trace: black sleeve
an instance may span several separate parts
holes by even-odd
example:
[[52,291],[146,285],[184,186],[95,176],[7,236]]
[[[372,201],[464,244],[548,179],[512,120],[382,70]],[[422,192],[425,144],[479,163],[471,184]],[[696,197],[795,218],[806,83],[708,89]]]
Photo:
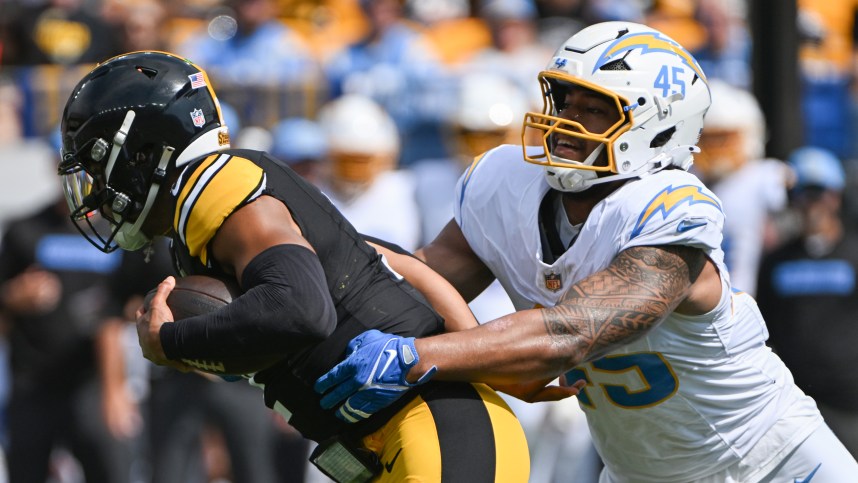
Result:
[[209,358],[288,353],[292,350],[325,339],[334,331],[337,321],[336,313],[321,264],[315,253],[304,247],[292,243],[270,247],[255,257],[244,270],[240,286],[246,291],[226,306],[214,312],[164,324],[160,331],[160,339],[166,355],[169,359],[192,358]]

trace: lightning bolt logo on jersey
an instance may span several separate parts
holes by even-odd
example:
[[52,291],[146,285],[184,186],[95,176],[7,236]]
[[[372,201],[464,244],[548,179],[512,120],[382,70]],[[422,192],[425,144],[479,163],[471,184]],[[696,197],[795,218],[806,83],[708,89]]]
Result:
[[[683,203],[693,204],[700,203],[707,203],[714,206],[721,212],[721,207],[719,201],[714,197],[702,192],[701,187],[692,185],[685,185],[676,187],[668,186],[660,192],[649,202],[641,213],[635,226],[631,234],[631,238],[634,238],[642,232],[648,221],[660,213],[665,220],[672,211]],[[684,224],[677,229],[683,231],[692,227],[703,226],[706,222],[695,222],[697,223]]]
[[[791,376],[781,361],[764,346],[768,333],[751,296],[732,292],[721,249],[723,217],[720,200],[693,175],[681,169],[665,170],[628,182],[594,206],[573,244],[556,258],[545,257],[540,228],[539,210],[550,188],[540,167],[523,161],[521,146],[501,146],[487,153],[463,175],[457,187],[456,220],[473,251],[499,279],[518,310],[556,306],[572,285],[608,266],[621,251],[638,246],[688,245],[701,249],[721,273],[721,300],[712,312],[694,317],[673,313],[643,337],[595,361],[577,366],[567,376],[567,380],[584,379],[587,383],[577,400],[586,414],[595,446],[614,475],[635,475],[635,481],[695,481],[717,469],[728,466],[746,453],[787,410],[815,411],[815,407],[798,389],[782,392],[783,386],[791,383]],[[564,288],[554,293],[546,284],[546,273],[562,277]]]

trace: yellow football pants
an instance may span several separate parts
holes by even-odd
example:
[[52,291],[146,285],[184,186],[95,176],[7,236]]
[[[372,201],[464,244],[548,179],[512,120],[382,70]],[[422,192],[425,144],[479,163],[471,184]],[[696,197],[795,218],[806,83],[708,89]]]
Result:
[[514,413],[497,393],[486,385],[466,383],[442,383],[426,391],[401,410],[379,430],[363,438],[364,446],[377,454],[383,467],[382,472],[374,481],[378,482],[473,483],[485,482],[524,483],[528,481],[530,464],[527,444],[524,433]]

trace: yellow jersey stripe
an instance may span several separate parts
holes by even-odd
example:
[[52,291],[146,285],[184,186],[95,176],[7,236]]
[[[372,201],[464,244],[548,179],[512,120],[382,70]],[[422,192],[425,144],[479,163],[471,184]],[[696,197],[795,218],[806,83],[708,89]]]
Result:
[[215,162],[219,155],[217,154],[213,154],[207,158],[201,163],[196,168],[190,175],[189,179],[185,183],[177,197],[176,209],[174,215],[173,227],[175,231],[181,235],[181,239],[184,240],[184,236],[180,229],[180,220],[183,210],[182,210],[189,195],[202,173]]
[[182,206],[183,213],[180,217],[180,235],[184,233],[183,240],[191,256],[199,257],[203,264],[209,265],[207,249],[209,243],[228,216],[247,201],[260,194],[265,183],[264,170],[245,158],[223,156],[205,169],[201,169],[194,188],[190,190]]
[[187,245],[187,228],[191,213],[195,206],[200,195],[206,188],[213,177],[230,159],[231,155],[223,155],[218,157],[206,167],[200,166],[199,174],[194,179],[194,184],[189,191],[181,206],[178,226],[181,242]]

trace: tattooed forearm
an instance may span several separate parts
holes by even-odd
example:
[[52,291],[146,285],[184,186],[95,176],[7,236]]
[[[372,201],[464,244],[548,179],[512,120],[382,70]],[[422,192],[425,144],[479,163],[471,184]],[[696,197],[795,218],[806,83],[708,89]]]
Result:
[[544,323],[549,334],[560,344],[570,344],[575,346],[574,355],[576,362],[592,359],[616,347],[632,341],[656,325],[680,303],[702,270],[706,260],[705,256],[701,250],[685,246],[662,246],[658,247],[636,247],[624,251],[604,270],[592,275],[573,286],[558,306],[543,310]]

